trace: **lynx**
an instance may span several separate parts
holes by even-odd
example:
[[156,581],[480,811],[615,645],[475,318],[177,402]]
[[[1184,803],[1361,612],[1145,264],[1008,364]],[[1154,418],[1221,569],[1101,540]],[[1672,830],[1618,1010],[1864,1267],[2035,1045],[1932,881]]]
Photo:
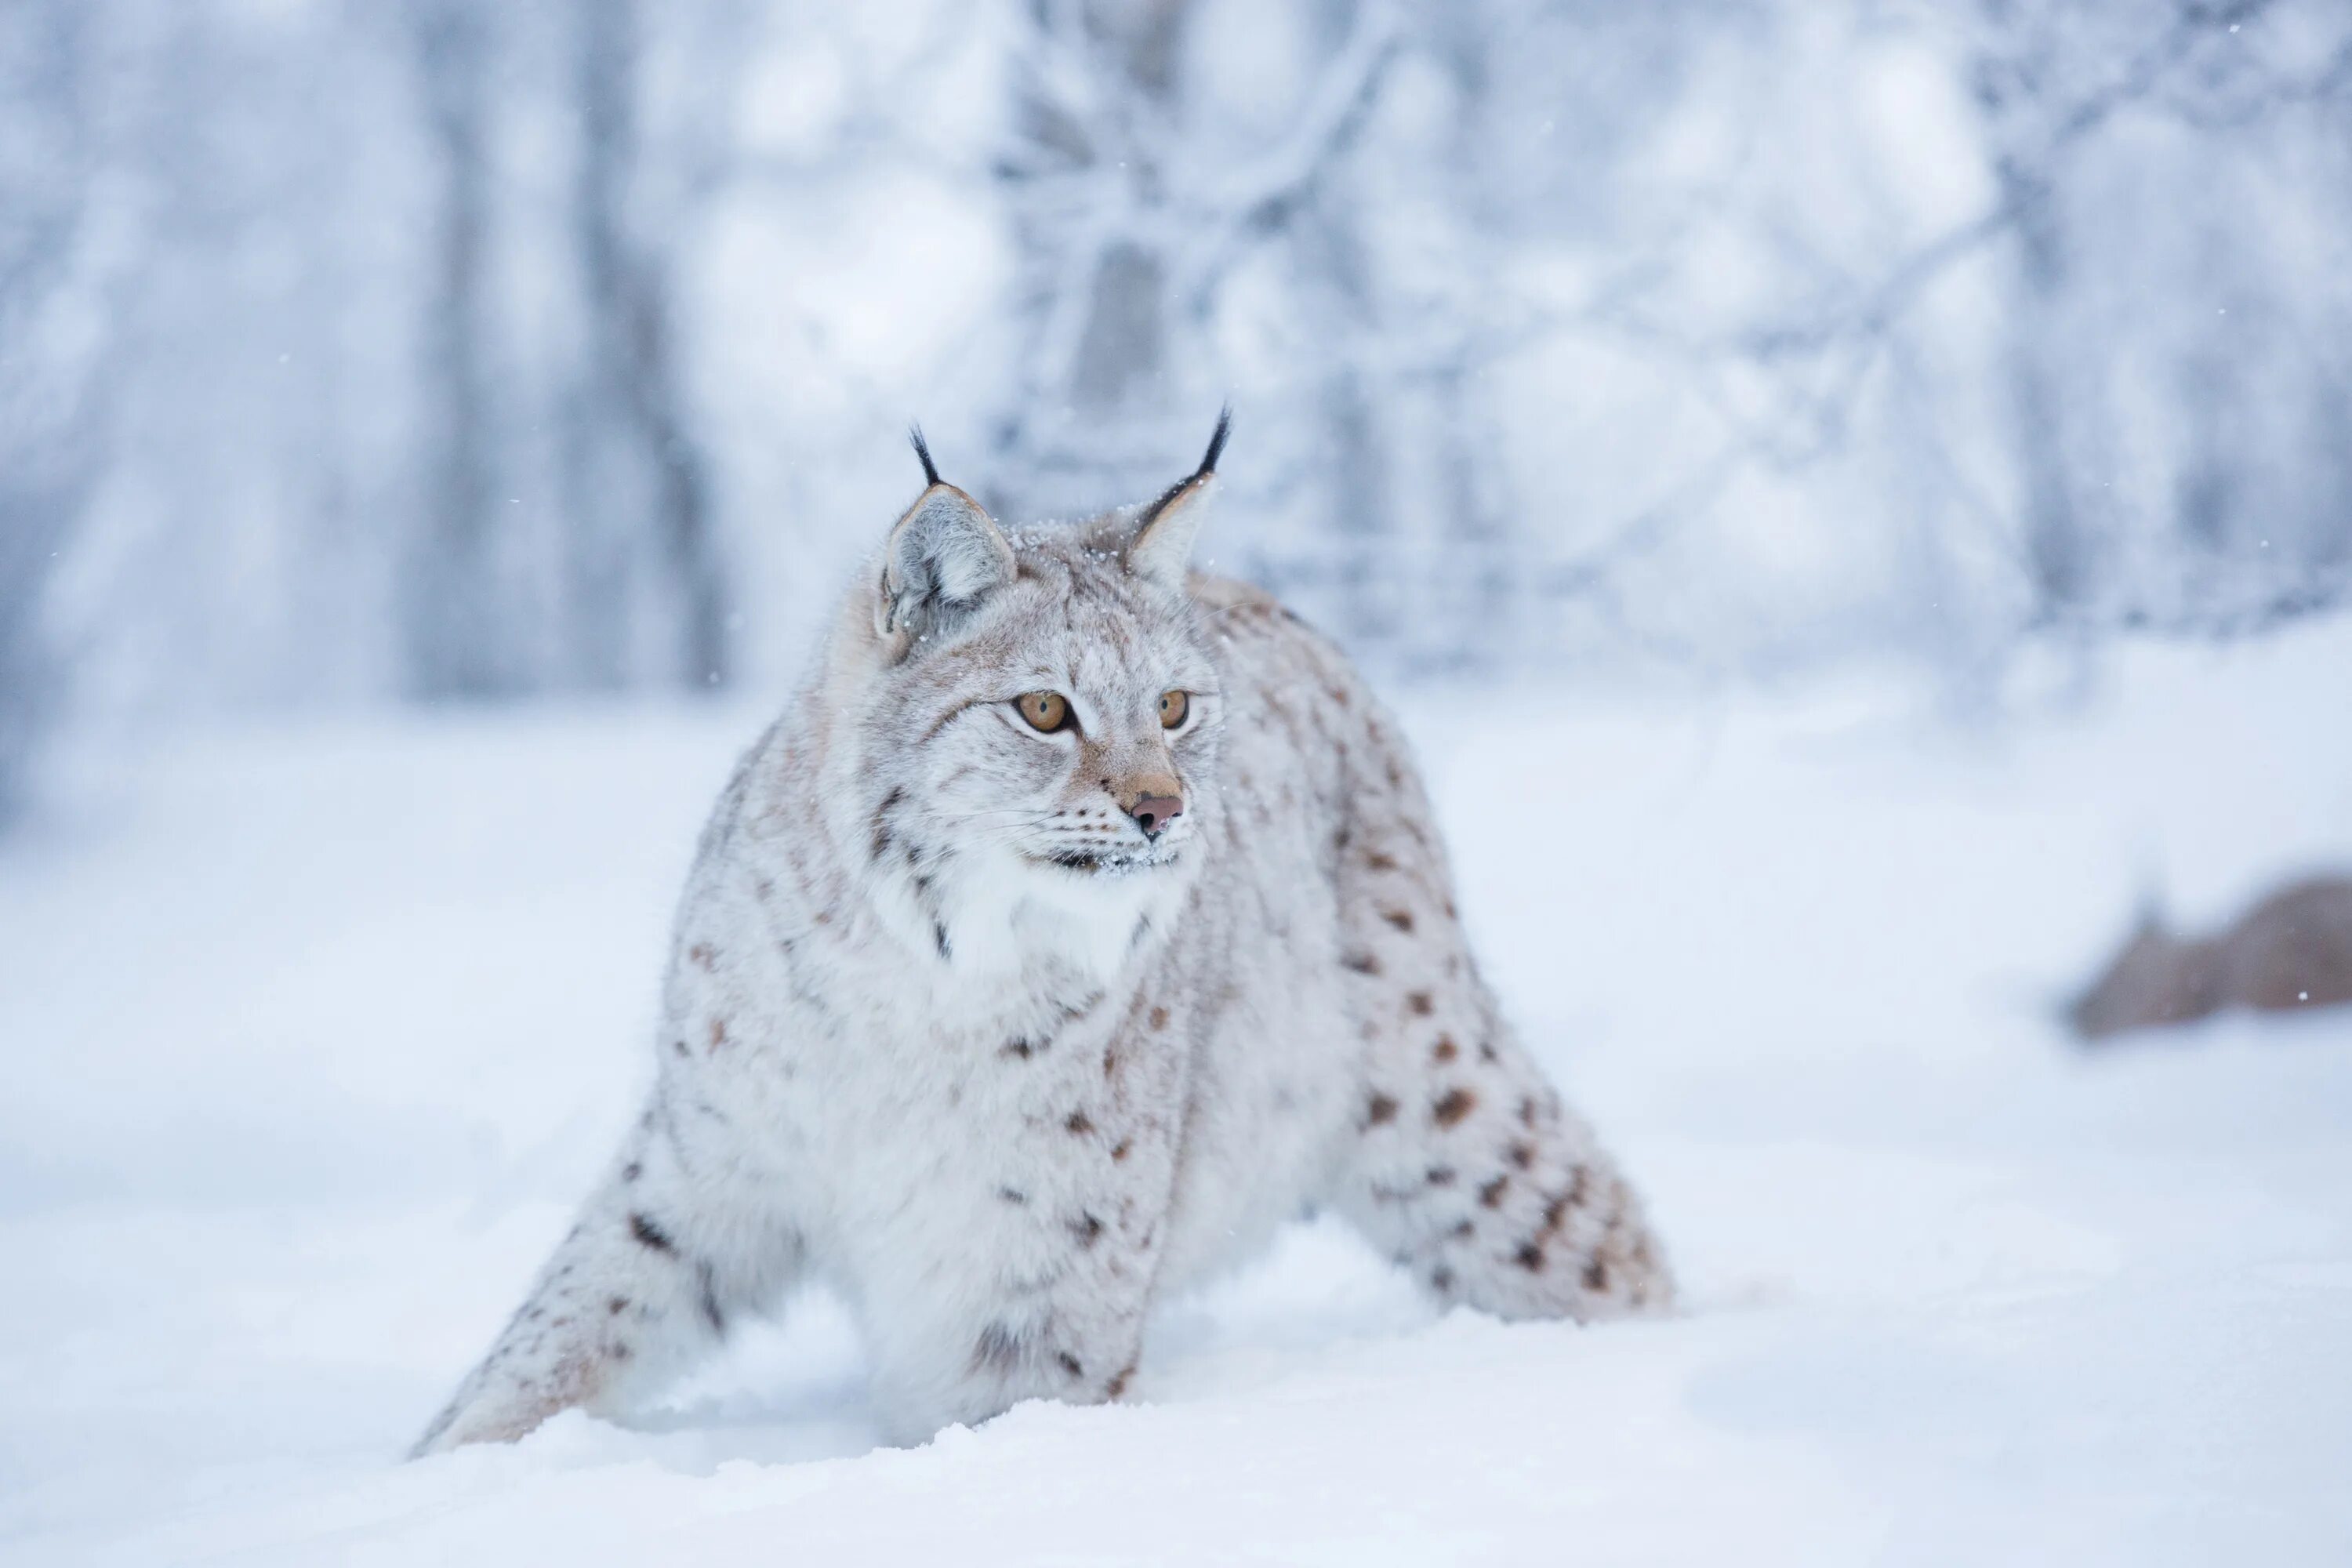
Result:
[[2150,912],[2105,970],[2068,1008],[2068,1020],[2085,1041],[2098,1041],[2118,1033],[2191,1021],[2233,1005],[2263,1010],[2281,1010],[2352,1003],[2352,878],[2315,878],[2278,889],[2256,903],[2228,930],[2206,940],[2174,935]]
[[889,531],[872,574],[845,600],[806,689],[741,762],[704,834],[675,924],[650,1100],[525,1302],[418,1444],[418,1453],[521,1436],[558,1410],[622,1411],[803,1279],[837,1290],[861,1322],[885,1435],[909,1443],[1034,1397],[1092,1403],[1130,1396],[1153,1304],[1248,1258],[1285,1222],[1318,1208],[1342,1215],[1436,1299],[1509,1318],[1602,1319],[1669,1303],[1667,1266],[1633,1192],[1515,1038],[1468,952],[1432,814],[1399,731],[1339,653],[1260,591],[1187,570],[1229,426],[1223,418],[1198,469],[1151,501],[1075,523],[1006,530],[939,473],[917,433],[927,488]]

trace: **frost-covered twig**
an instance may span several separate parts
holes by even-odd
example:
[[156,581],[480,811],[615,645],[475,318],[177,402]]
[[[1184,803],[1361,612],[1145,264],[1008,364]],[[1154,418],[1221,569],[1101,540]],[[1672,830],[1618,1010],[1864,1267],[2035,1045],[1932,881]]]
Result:
[[1367,5],[1349,43],[1324,72],[1300,123],[1283,144],[1237,179],[1202,192],[1196,204],[1207,235],[1188,269],[1192,278],[1185,296],[1192,310],[1202,311],[1227,272],[1254,242],[1284,227],[1357,142],[1377,100],[1381,84],[1402,44],[1402,28],[1389,5]]

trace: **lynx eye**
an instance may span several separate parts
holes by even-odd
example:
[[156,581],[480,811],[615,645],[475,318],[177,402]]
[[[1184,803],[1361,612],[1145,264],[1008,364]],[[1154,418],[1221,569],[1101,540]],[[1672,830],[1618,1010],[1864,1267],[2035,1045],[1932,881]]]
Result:
[[1034,729],[1041,732],[1055,732],[1066,727],[1070,719],[1068,700],[1059,693],[1045,691],[1026,693],[1016,699],[1014,704],[1024,720]]
[[1189,711],[1189,693],[1180,689],[1171,689],[1162,693],[1159,700],[1159,717],[1163,729],[1173,730],[1183,725]]

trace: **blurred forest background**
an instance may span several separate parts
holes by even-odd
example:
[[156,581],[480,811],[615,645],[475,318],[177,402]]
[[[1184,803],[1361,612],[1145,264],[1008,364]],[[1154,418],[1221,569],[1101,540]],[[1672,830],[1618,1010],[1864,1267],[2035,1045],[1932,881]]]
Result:
[[820,609],[917,487],[900,432],[919,417],[946,470],[1010,517],[1061,514],[1142,497],[1192,463],[1222,399],[1239,410],[1216,564],[1271,583],[1391,679],[1547,672],[1586,680],[1744,676],[1855,658],[1910,661],[1954,693],[1987,691],[2021,647],[2121,634],[2236,637],[2338,604],[2352,579],[2352,7],[2338,0],[11,0],[0,9],[0,800],[15,799],[48,741],[163,717],[781,682],[807,649]]

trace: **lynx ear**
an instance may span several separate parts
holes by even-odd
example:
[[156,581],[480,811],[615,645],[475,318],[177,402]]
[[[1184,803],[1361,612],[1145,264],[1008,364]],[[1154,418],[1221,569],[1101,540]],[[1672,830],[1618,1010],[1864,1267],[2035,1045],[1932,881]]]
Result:
[[919,430],[911,436],[929,484],[893,528],[887,543],[875,610],[877,634],[900,638],[900,653],[917,638],[951,630],[994,590],[1013,579],[1016,563],[1010,544],[980,504],[963,491],[940,480]]
[[1215,467],[1230,430],[1231,408],[1223,409],[1206,452],[1195,472],[1169,489],[1145,510],[1125,553],[1129,571],[1171,588],[1181,589],[1195,539],[1207,513],[1207,503],[1214,487]]

